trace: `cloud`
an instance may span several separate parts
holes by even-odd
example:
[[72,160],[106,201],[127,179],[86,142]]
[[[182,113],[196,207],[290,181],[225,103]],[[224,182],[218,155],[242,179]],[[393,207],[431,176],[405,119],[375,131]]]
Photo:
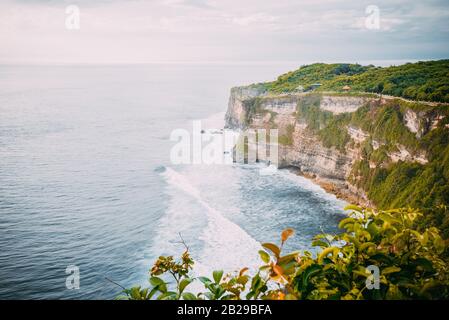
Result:
[[[376,4],[380,11],[380,28],[376,30],[367,29],[365,23],[367,15],[365,9],[372,1],[316,0],[242,0],[155,0],[151,1],[131,0],[73,0],[69,1],[43,0],[3,0],[0,5],[0,63],[134,63],[162,61],[285,60],[314,59],[318,60],[341,59],[348,61],[371,59],[441,58],[449,56],[449,5],[447,1],[377,0]],[[80,30],[66,30],[65,25],[65,8],[69,3],[80,7]]]
[[254,13],[256,14],[252,14],[244,16],[236,17],[232,17],[230,20],[235,24],[242,26],[248,26],[252,24],[272,24],[276,22],[279,18],[265,13]]
[[201,8],[212,8],[212,6],[210,5],[208,0],[165,0],[164,3],[171,6],[183,6]]

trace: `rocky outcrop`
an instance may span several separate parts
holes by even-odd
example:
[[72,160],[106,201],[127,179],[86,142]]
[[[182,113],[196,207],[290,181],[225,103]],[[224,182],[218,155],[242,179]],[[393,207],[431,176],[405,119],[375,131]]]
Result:
[[439,124],[445,117],[434,109],[429,111],[417,111],[410,109],[406,109],[404,116],[404,123],[409,130],[416,135],[417,138],[420,138],[428,132],[437,128]]
[[362,143],[370,136],[362,130],[358,128],[352,126],[348,126],[347,129],[348,133],[353,140],[358,143]]
[[[401,161],[406,162],[416,162],[423,165],[429,162],[424,151],[416,150],[409,150],[402,144],[389,145],[386,141],[374,139],[370,132],[366,132],[352,123],[334,130],[344,130],[346,134],[339,132],[334,133],[340,137],[348,137],[350,143],[345,143],[337,149],[338,144],[325,144],[323,138],[320,134],[322,127],[319,118],[309,119],[318,113],[322,116],[326,117],[355,112],[362,106],[367,105],[371,108],[390,102],[371,97],[349,95],[345,96],[322,93],[296,93],[277,95],[271,95],[264,91],[256,88],[232,88],[226,118],[226,127],[243,130],[250,129],[262,129],[273,128],[278,129],[279,137],[277,165],[281,168],[286,167],[294,167],[303,175],[312,179],[328,190],[349,201],[372,206],[364,191],[356,187],[351,181],[355,182],[359,180],[353,169],[356,163],[366,161],[364,156],[367,140],[374,151],[380,149],[386,157],[375,161],[370,160],[366,162],[370,169]],[[438,112],[422,110],[406,109],[402,111],[403,125],[419,139],[425,134],[436,127],[443,118]],[[267,152],[258,152],[258,161],[265,161]],[[248,143],[249,149],[255,149],[259,146]],[[311,123],[315,123],[315,129],[310,128]],[[390,108],[400,108],[394,105]]]
[[423,126],[422,128],[421,122],[421,118],[422,114],[413,111],[409,109],[410,110],[406,110],[404,117],[405,124],[408,129],[418,137],[422,136]]
[[[226,126],[229,128],[236,128],[243,129],[248,125],[245,121],[248,117],[249,110],[246,104],[251,100],[259,98],[259,109],[274,112],[280,115],[291,114],[295,112],[299,99],[311,93],[295,93],[273,96],[267,95],[265,91],[256,86],[254,87],[232,87],[226,115]],[[334,114],[339,114],[347,112],[353,112],[369,100],[369,98],[353,96],[322,95],[320,99],[320,109],[331,112]]]
[[335,114],[338,114],[348,112],[354,112],[369,99],[364,97],[334,96],[323,96],[320,103],[320,108],[324,110],[329,111]]
[[[226,115],[226,127],[236,129],[259,129],[271,126],[279,129],[279,135],[285,134],[287,126],[293,127],[291,145],[278,145],[279,167],[296,167],[301,174],[313,179],[328,190],[337,191],[344,198],[361,203],[368,203],[363,191],[358,189],[347,182],[353,164],[360,156],[358,149],[348,149],[344,153],[334,148],[328,148],[323,145],[319,138],[308,130],[305,122],[296,116],[297,105],[300,98],[307,94],[297,94],[274,96],[267,96],[253,91],[249,92],[238,88],[232,88]],[[322,109],[336,114],[350,110],[355,111],[367,100],[356,97],[323,96],[320,105]],[[359,142],[366,138],[365,134],[357,128],[348,128],[353,138]],[[257,107],[259,112],[251,113],[250,106],[255,106],[248,101],[259,98]],[[259,161],[267,160],[259,154]],[[257,148],[254,145],[248,148]]]
[[425,164],[429,162],[428,161],[425,154],[424,153],[420,153],[415,155],[413,155],[407,150],[405,146],[398,144],[397,146],[396,144],[397,151],[395,152],[391,152],[390,151],[389,156],[392,162],[404,161],[411,162],[417,162],[421,164]]

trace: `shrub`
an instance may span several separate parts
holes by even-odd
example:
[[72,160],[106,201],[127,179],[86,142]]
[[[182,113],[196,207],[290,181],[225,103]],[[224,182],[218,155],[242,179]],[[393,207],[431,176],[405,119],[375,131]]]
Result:
[[[150,272],[150,289],[137,287],[124,290],[122,298],[129,299],[206,299],[214,300],[239,299],[273,299],[277,300],[294,299],[449,299],[449,273],[447,257],[447,242],[442,239],[439,229],[435,226],[423,227],[421,211],[412,209],[397,209],[382,211],[349,206],[350,214],[338,224],[343,232],[337,235],[321,234],[315,237],[312,245],[321,248],[315,256],[309,251],[282,254],[282,246],[293,233],[293,229],[287,229],[282,232],[280,245],[269,243],[263,243],[259,254],[263,264],[254,275],[249,275],[247,268],[223,276],[223,271],[214,271],[211,278],[203,277],[193,278],[188,274],[194,264],[187,247],[179,262],[175,262],[173,257],[159,257]],[[190,283],[198,280],[203,284],[205,292],[194,293],[184,291]],[[378,289],[367,285],[376,279],[369,270],[373,267],[378,269]],[[169,273],[175,281],[170,283],[157,276]],[[448,220],[440,217],[443,209],[447,213],[446,208],[438,207],[438,220]]]

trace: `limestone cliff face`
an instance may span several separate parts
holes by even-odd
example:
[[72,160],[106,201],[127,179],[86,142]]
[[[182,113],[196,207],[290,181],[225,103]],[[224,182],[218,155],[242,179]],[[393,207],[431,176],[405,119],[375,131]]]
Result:
[[[363,146],[367,140],[374,151],[385,146],[385,143],[371,138],[370,134],[353,125],[346,125],[345,129],[349,142],[345,144],[343,149],[325,145],[317,130],[309,130],[310,121],[304,114],[300,114],[298,107],[301,100],[306,109],[310,106],[334,115],[354,112],[364,105],[376,101],[377,97],[346,96],[321,93],[318,100],[311,99],[313,93],[304,93],[277,95],[273,96],[257,88],[241,87],[232,89],[226,116],[226,127],[240,130],[276,128],[279,132],[279,137],[288,135],[288,139],[284,139],[285,143],[279,143],[278,154],[278,167],[295,167],[304,175],[313,179],[329,190],[352,202],[371,205],[364,191],[351,184],[354,164],[363,158]],[[440,120],[437,116],[429,117],[411,110],[406,110],[403,119],[404,125],[411,132],[418,137],[434,127],[436,122]],[[423,164],[427,163],[425,152],[409,151],[405,146],[397,144],[388,148],[387,156],[389,162],[408,161]],[[380,164],[370,162],[369,167],[374,168]],[[265,160],[263,156],[258,155],[258,160]],[[248,148],[256,148],[254,145]]]
[[[357,202],[367,203],[365,194],[347,182],[353,163],[360,158],[360,151],[356,148],[348,148],[344,153],[332,147],[325,147],[318,137],[308,130],[304,119],[298,118],[296,114],[298,100],[307,95],[303,93],[286,95],[268,96],[255,91],[250,92],[239,88],[232,88],[226,115],[226,127],[243,130],[251,128],[256,129],[267,128],[267,124],[279,130],[279,135],[285,134],[288,128],[294,128],[291,134],[291,144],[283,145],[279,143],[279,160],[278,164],[279,168],[288,167],[295,167],[303,174],[314,179],[319,183],[333,185],[337,190],[330,190]],[[344,112],[353,112],[366,102],[366,98],[353,97],[329,96],[323,95],[320,104],[321,109],[337,114]],[[254,112],[254,99],[258,99],[257,112]],[[363,132],[358,134],[363,137]],[[266,160],[259,157],[259,160]],[[352,131],[357,130],[352,127]]]
[[235,87],[231,89],[231,90],[226,117],[225,121],[228,128],[236,128],[243,129],[246,116],[247,116],[247,110],[244,105],[246,100],[262,95],[263,91],[257,88],[245,87]]

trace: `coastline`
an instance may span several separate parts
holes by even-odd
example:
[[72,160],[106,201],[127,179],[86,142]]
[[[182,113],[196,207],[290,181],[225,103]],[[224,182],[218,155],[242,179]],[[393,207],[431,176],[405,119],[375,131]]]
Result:
[[284,169],[294,174],[305,178],[309,180],[315,184],[319,186],[326,192],[333,195],[338,199],[357,206],[375,208],[374,204],[365,198],[360,196],[353,192],[348,188],[343,188],[337,184],[330,181],[326,179],[321,179],[316,175],[304,172],[296,167],[292,166]]

